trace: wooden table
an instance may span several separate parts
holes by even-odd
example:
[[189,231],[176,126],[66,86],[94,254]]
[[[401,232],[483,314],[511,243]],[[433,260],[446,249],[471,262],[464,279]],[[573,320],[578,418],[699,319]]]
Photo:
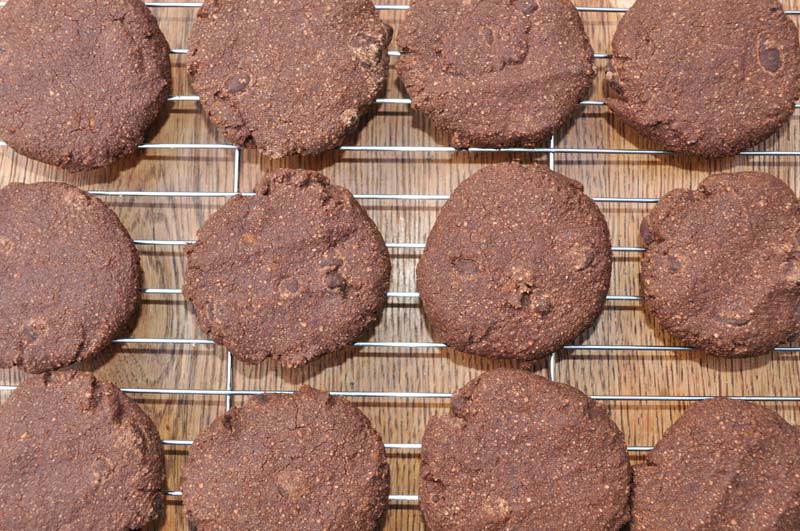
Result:
[[[485,369],[510,363],[488,361],[443,348],[425,348],[423,343],[433,341],[414,296],[391,296],[381,321],[363,342],[412,342],[404,346],[385,345],[357,346],[325,357],[299,370],[285,370],[268,361],[256,366],[228,360],[225,349],[215,345],[148,342],[117,344],[112,355],[81,366],[122,387],[157,391],[130,393],[158,424],[163,439],[188,441],[226,409],[226,390],[290,390],[306,382],[322,389],[360,393],[388,393],[382,396],[357,396],[352,399],[371,419],[386,443],[411,445],[389,450],[393,495],[416,495],[419,469],[419,444],[427,418],[447,411],[448,398],[422,395],[402,397],[397,393],[449,393]],[[143,148],[139,157],[96,172],[72,175],[32,161],[0,146],[0,182],[63,180],[91,190],[116,192],[102,198],[116,211],[136,240],[191,240],[205,219],[225,201],[225,197],[170,196],[163,192],[218,192],[249,191],[264,171],[281,166],[317,169],[357,194],[425,194],[447,196],[460,181],[485,164],[510,160],[548,164],[550,153],[456,153],[424,151],[336,151],[320,156],[269,161],[253,150],[188,146],[181,148]],[[676,346],[644,313],[638,301],[611,300],[595,327],[574,342],[577,347],[558,352],[554,377],[594,395],[616,396],[603,400],[631,446],[650,446],[679,416],[688,402],[632,398],[705,395],[800,396],[800,365],[797,352],[780,352],[752,360],[722,360],[687,351],[647,350],[630,346]],[[586,105],[582,115],[556,135],[552,162],[556,170],[581,182],[590,196],[617,198],[656,198],[677,186],[694,186],[713,170],[749,170],[769,171],[799,190],[798,156],[741,156],[712,162],[673,156],[630,153],[567,153],[562,148],[655,149],[614,118],[604,105]],[[382,103],[358,135],[345,142],[350,146],[446,146],[446,138],[405,103]],[[394,199],[385,197],[361,200],[390,243],[423,243],[443,199]],[[205,340],[188,305],[179,293],[144,293],[142,314],[131,338]],[[168,116],[150,143],[225,144],[194,101],[171,101]],[[196,7],[152,7],[173,49],[174,95],[192,95],[185,73],[187,37]],[[185,264],[180,244],[139,243],[147,288],[181,288]],[[651,202],[601,202],[615,246],[641,247],[638,227]],[[611,295],[638,296],[639,251],[615,251]],[[415,292],[414,267],[422,249],[415,246],[392,248],[392,292]],[[583,18],[596,53],[606,53],[621,13],[583,12]],[[414,500],[393,499],[384,529],[423,529],[420,510]],[[778,134],[756,149],[765,151],[800,150],[800,112]],[[178,490],[186,445],[166,445],[169,490]],[[156,526],[163,529],[188,529],[177,496],[170,496],[166,515]],[[779,400],[767,404],[797,424],[800,403]],[[381,9],[381,16],[401,32],[405,11]],[[608,61],[600,57],[593,100],[603,101],[602,75]],[[406,98],[392,68],[386,98]],[[17,370],[2,370],[0,384],[13,385],[24,376]],[[625,7],[631,4],[583,0],[585,7]],[[200,390],[196,394],[161,392],[156,390]],[[234,406],[247,397],[234,394],[230,399]],[[800,8],[800,0],[791,0],[785,8]],[[642,459],[642,451],[631,451],[633,461]],[[547,364],[539,364],[538,370],[547,375]],[[153,195],[124,194],[119,192],[147,192]]]

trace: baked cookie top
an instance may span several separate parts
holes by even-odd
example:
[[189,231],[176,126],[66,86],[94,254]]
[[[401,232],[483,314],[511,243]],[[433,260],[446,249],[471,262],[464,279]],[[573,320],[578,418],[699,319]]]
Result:
[[363,413],[344,399],[304,386],[296,394],[253,398],[217,419],[194,442],[183,470],[182,488],[185,508],[189,519],[199,530],[303,530],[316,529],[373,531],[386,511],[389,491],[389,469],[382,440]]
[[459,185],[439,213],[417,268],[417,283],[427,321],[449,346],[465,352],[491,357],[531,360],[544,357],[567,344],[593,323],[603,309],[611,274],[611,249],[607,224],[602,214],[592,200],[584,194],[579,183],[538,165],[525,166],[510,163],[484,167]]
[[320,173],[304,170],[281,170],[265,176],[256,188],[254,197],[237,196],[213,214],[199,231],[197,242],[187,247],[188,265],[183,293],[192,302],[201,326],[215,341],[224,345],[239,359],[253,363],[272,357],[285,366],[298,366],[322,355],[348,346],[376,320],[385,302],[391,266],[384,241],[372,220],[346,189],[332,184]]
[[800,44],[797,27],[784,13],[778,0],[638,0],[620,21],[612,43],[613,59],[607,76],[609,89],[607,101],[612,111],[646,137],[667,150],[710,158],[732,155],[761,142],[774,133],[794,112],[794,103],[800,96]]
[[169,47],[154,17],[141,0],[66,1],[62,0],[11,0],[0,11],[0,138],[16,151],[28,157],[75,172],[101,167],[135,151],[158,116],[169,94],[171,85]]
[[359,121],[385,87],[388,70],[387,49],[392,30],[382,22],[370,0],[275,0],[266,6],[259,0],[208,0],[200,9],[189,38],[189,70],[192,86],[208,116],[230,142],[246,147],[256,147],[269,157],[277,158],[292,154],[313,155],[340,145],[346,136],[355,130]]
[[617,530],[629,520],[630,470],[624,438],[603,407],[575,388],[517,369],[496,369],[481,375],[456,392],[452,399],[450,415],[433,418],[427,425],[423,439],[420,502],[426,522],[431,530],[536,529]]
[[678,189],[667,194],[642,222],[641,230],[647,249],[641,261],[642,287],[646,309],[666,331],[689,345],[718,356],[740,357],[764,354],[800,333],[800,317],[797,310],[800,303],[800,203],[792,190],[780,179],[764,173],[715,174],[705,179],[696,190]]
[[593,52],[574,4],[566,0],[414,0],[397,38],[402,54],[397,64],[398,73],[415,107],[427,115],[435,125],[448,132],[454,147],[494,147],[537,146],[575,114],[580,101],[588,95],[594,75]]
[[137,312],[142,278],[138,254],[131,238],[115,213],[98,199],[73,186],[62,183],[47,182],[31,184],[12,183],[0,190],[0,329],[0,367],[18,366],[28,372],[41,372],[54,369],[95,356],[107,349],[113,339],[127,330]]

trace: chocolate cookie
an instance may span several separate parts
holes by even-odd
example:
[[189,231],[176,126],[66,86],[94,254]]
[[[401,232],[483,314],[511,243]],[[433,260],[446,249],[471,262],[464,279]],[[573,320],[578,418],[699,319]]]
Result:
[[613,40],[613,59],[607,77],[609,84],[608,104],[614,113],[644,136],[669,150],[709,158],[733,155],[766,139],[788,120],[794,111],[794,103],[800,96],[800,45],[797,27],[784,13],[779,1],[770,0],[637,0],[620,22]]
[[485,167],[459,185],[442,209],[428,238],[425,250],[417,266],[417,283],[427,320],[448,345],[462,351],[489,357],[531,360],[543,357],[562,347],[592,325],[602,310],[610,282],[611,252],[608,227],[602,214],[590,198],[584,195],[580,184],[541,166],[527,166],[511,163]]
[[800,305],[800,204],[792,190],[779,179],[763,173],[714,174],[701,183],[697,191],[678,189],[667,194],[642,222],[641,232],[647,248],[641,263],[641,278],[646,309],[666,331],[690,345],[717,356],[740,357],[764,354],[800,333],[800,317],[797,310]]
[[124,531],[142,528],[162,512],[164,504],[163,488],[165,483],[164,457],[157,428],[146,414],[113,384],[96,380],[91,373],[66,370],[27,378],[0,409],[0,529],[75,530],[95,529]]
[[373,531],[386,512],[389,490],[389,469],[382,440],[363,413],[344,399],[305,386],[293,395],[258,396],[218,418],[194,442],[183,470],[182,488],[185,510],[190,521],[199,530],[299,530],[318,529],[364,531]]
[[655,530],[750,530],[754,531],[795,530],[800,528],[800,431],[771,410],[739,400],[713,399],[693,405],[666,433],[653,451],[648,454],[646,463],[634,468],[633,529],[638,531]]
[[430,530],[524,529],[617,530],[629,520],[630,469],[623,436],[603,407],[576,389],[521,370],[498,369],[482,374],[454,394],[449,416],[434,417],[427,425],[423,439],[420,503]]
[[392,30],[382,22],[370,0],[273,0],[267,9],[260,0],[208,0],[200,9],[189,39],[189,70],[193,89],[211,120],[231,142],[244,147],[256,147],[270,157],[277,158],[292,154],[313,155],[340,145],[346,136],[355,130],[360,119],[385,87],[388,70],[387,49]]
[[107,348],[115,336],[125,332],[137,310],[142,277],[138,254],[130,237],[116,215],[99,200],[70,185],[59,183],[28,184],[14,183],[0,189],[0,327],[0,367],[18,366],[29,373],[55,369],[94,356]]
[[188,266],[183,294],[193,303],[200,325],[216,342],[224,345],[240,360],[255,363],[272,356],[284,366],[293,367],[349,345],[376,320],[385,302],[391,266],[384,241],[372,220],[346,189],[329,183],[326,177],[316,172],[303,170],[281,170],[265,176],[255,190],[255,197],[235,197],[208,219],[198,234],[198,242],[187,247]]
[[594,76],[593,52],[577,11],[570,0],[413,0],[398,40],[403,53],[397,64],[397,71],[416,108],[426,114],[434,124],[450,133],[452,146],[505,147],[538,145],[573,116],[581,100],[588,96]]
[[67,1],[63,0],[11,0],[0,11],[0,137],[15,150],[28,157],[72,171],[81,171],[101,167],[135,151],[167,100],[171,83],[168,45],[154,17],[140,0]]

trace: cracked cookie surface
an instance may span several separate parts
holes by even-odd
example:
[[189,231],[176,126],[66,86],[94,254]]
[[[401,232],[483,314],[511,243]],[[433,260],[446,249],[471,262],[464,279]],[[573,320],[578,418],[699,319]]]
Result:
[[184,294],[192,302],[201,326],[218,343],[225,345],[237,358],[253,363],[272,357],[285,366],[298,366],[322,355],[348,346],[375,321],[384,305],[391,267],[385,243],[374,223],[346,189],[332,184],[320,173],[304,170],[281,170],[265,176],[256,188],[254,197],[237,196],[213,214],[199,231],[197,242],[186,249],[188,261]]
[[168,96],[171,87],[169,47],[154,17],[140,0],[65,1],[61,0],[12,0],[0,10],[0,138],[16,151],[28,157],[72,171],[82,171],[105,166],[135,151],[156,119]]
[[146,414],[113,384],[96,380],[91,373],[68,370],[28,377],[0,408],[0,440],[3,450],[0,454],[0,528],[71,531],[94,529],[121,531],[144,528],[164,510],[165,469],[162,446],[157,428]]
[[385,513],[389,495],[389,469],[382,440],[363,413],[344,399],[304,386],[292,395],[257,396],[218,418],[194,442],[183,470],[182,487],[185,509],[189,519],[199,530],[297,530],[320,529],[348,531],[373,531]]
[[800,529],[800,429],[790,424],[772,410],[746,401],[716,398],[692,405],[674,425],[670,427],[652,451],[647,453],[646,463],[634,466],[634,491],[632,501],[633,531],[719,530],[786,531]]
[[794,103],[800,96],[800,45],[797,28],[775,0],[638,0],[620,21],[612,43],[613,59],[607,75],[609,91],[607,102],[612,111],[642,135],[667,150],[710,158],[733,155],[764,140],[778,130],[794,112]]
[[138,254],[131,238],[115,213],[98,199],[75,187],[64,183],[12,183],[0,190],[0,329],[0,367],[18,366],[28,372],[41,372],[54,369],[95,356],[107,349],[113,339],[124,332],[136,314],[142,280]]
[[647,248],[641,262],[642,287],[646,309],[666,331],[689,345],[718,356],[739,357],[763,355],[800,332],[800,204],[794,192],[780,179],[764,173],[714,174],[701,182],[697,190],[677,189],[667,194],[642,222],[641,232]]
[[602,311],[609,285],[611,269],[611,249],[606,221],[594,202],[584,194],[579,183],[538,165],[525,166],[510,163],[484,167],[459,185],[439,213],[417,268],[417,283],[427,321],[449,346],[465,352],[489,357],[534,360],[544,357],[564,346],[591,325]]
[[189,70],[192,86],[209,118],[231,142],[244,147],[256,147],[273,159],[292,154],[313,155],[340,145],[346,136],[355,130],[359,121],[385,87],[388,70],[387,48],[391,37],[391,29],[381,21],[370,0],[276,0],[267,4],[260,0],[208,0],[200,9],[189,38]]
[[420,503],[427,525],[432,531],[513,530],[549,529],[607,531],[619,530],[629,519],[630,469],[624,438],[603,406],[576,389],[518,369],[496,369],[483,374],[468,383],[454,394],[449,415],[435,417],[428,422],[422,441]]
[[416,108],[426,114],[436,125],[449,133],[453,147],[505,147],[538,145],[574,115],[580,101],[586,97],[594,77],[593,52],[575,7],[567,0],[414,0],[397,38],[403,53],[397,64],[398,73]]

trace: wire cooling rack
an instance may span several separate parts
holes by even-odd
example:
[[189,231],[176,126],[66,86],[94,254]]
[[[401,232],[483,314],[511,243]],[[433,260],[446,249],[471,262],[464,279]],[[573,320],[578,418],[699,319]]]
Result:
[[[339,147],[343,151],[449,153],[459,151],[473,153],[505,152],[543,154],[548,156],[550,169],[556,169],[556,153],[578,157],[596,155],[670,155],[667,151],[643,149],[624,149],[593,147],[556,147],[556,138],[552,137],[548,147],[499,149],[477,148],[462,150],[444,146],[396,145],[353,145]],[[231,154],[233,166],[229,189],[208,192],[182,191],[88,190],[92,194],[101,197],[206,198],[229,198],[239,193],[242,150],[234,145],[219,143],[147,143],[139,147],[148,150],[217,150]],[[224,389],[124,388],[124,392],[140,395],[189,396],[225,396],[226,410],[230,410],[232,397],[265,394],[285,394],[293,391],[276,390],[235,389],[233,385],[232,357],[228,351],[226,361]],[[433,399],[449,399],[452,395],[446,392],[334,391],[330,394],[354,398]],[[689,347],[669,345],[599,344],[577,344],[564,347],[565,351],[593,350],[598,351],[689,351]],[[627,402],[688,402],[708,399],[707,395],[592,395],[595,400]],[[427,201],[444,202],[450,196],[442,194],[382,194],[354,193],[355,199],[385,202],[391,205],[403,202]],[[117,344],[176,345],[214,345],[209,339],[193,337],[128,337],[115,340]],[[436,342],[392,341],[361,341],[353,345],[360,348],[384,348],[417,349],[446,348],[445,344]],[[658,197],[593,197],[597,203],[630,204],[650,204],[658,202]],[[134,241],[139,248],[182,247],[193,240],[169,240],[139,239]],[[759,395],[755,396],[735,396],[731,398],[763,402],[800,402],[800,396]],[[800,157],[800,151],[788,150],[750,151],[740,153],[746,157]],[[191,9],[201,7],[201,2],[146,2],[147,6],[154,9]],[[149,286],[142,289],[144,294],[181,296],[181,287]],[[624,13],[628,8],[616,7],[577,7],[580,12],[611,13]],[[418,500],[416,494],[391,494],[390,502],[414,505]],[[387,449],[420,450],[420,442],[390,442],[385,444]],[[410,106],[411,100],[407,98],[378,98],[376,105]],[[388,242],[389,249],[424,249],[424,242]],[[419,293],[411,291],[396,291],[386,294],[391,299],[418,299]],[[616,294],[607,296],[608,301],[640,301],[639,295]],[[557,380],[558,355],[552,354],[548,363],[548,371],[553,380]],[[186,439],[163,439],[164,446],[190,446],[193,441]],[[614,246],[613,253],[643,253],[642,247]],[[196,95],[173,95],[168,99],[173,102],[190,102],[200,100]],[[409,9],[407,5],[375,5],[381,11],[400,11]],[[581,104],[588,107],[605,106],[602,100],[586,100]],[[628,446],[629,452],[648,452],[652,446]],[[800,347],[777,347],[778,352],[800,352]],[[595,53],[595,60],[610,59],[609,53]],[[188,49],[171,49],[173,55],[186,55]],[[10,391],[16,388],[12,385],[0,385],[0,391]],[[179,499],[181,491],[171,490],[166,494]],[[799,16],[800,10],[786,10],[787,15]],[[391,56],[399,56],[401,51],[389,51]]]

